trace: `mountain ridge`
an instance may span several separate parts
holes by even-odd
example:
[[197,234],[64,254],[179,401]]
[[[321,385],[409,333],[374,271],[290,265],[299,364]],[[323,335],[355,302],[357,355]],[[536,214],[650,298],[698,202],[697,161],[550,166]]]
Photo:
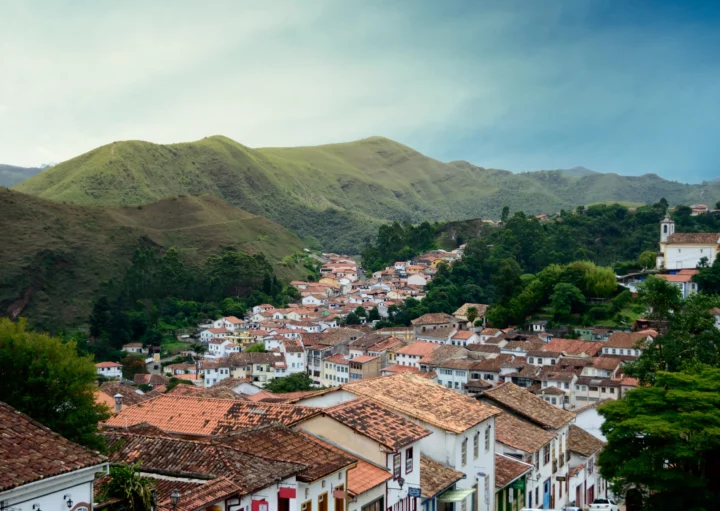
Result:
[[457,220],[472,218],[499,218],[503,205],[532,214],[550,212],[603,201],[653,202],[665,197],[672,205],[720,199],[720,183],[689,185],[671,182],[656,176],[623,176],[574,168],[569,176],[558,170],[517,173],[499,169],[488,169],[461,161],[447,163],[428,157],[409,147],[386,138],[376,136],[350,142],[313,146],[251,149],[221,134],[193,142],[164,145],[141,141],[113,142],[55,166],[15,186],[17,190],[45,198],[82,204],[137,205],[179,194],[213,194],[253,214],[268,217],[307,239],[317,238],[327,250],[354,252],[384,222],[397,220],[411,222]]

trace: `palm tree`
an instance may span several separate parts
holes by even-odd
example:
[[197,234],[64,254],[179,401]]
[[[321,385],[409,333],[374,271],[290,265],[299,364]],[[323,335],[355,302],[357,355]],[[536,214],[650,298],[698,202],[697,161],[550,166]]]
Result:
[[103,500],[106,500],[115,498],[120,499],[133,511],[151,511],[153,504],[153,497],[154,483],[152,479],[140,475],[139,464],[124,464],[120,463],[111,465],[108,480],[101,485],[100,492]]
[[468,308],[466,313],[466,317],[471,326],[472,325],[473,325],[475,320],[478,316],[478,312],[477,308],[473,306]]

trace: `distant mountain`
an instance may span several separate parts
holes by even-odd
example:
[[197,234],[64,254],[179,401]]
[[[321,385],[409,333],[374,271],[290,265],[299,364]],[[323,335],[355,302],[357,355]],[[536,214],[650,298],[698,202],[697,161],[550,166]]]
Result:
[[307,276],[304,269],[286,265],[280,262],[285,257],[301,251],[303,244],[293,233],[267,219],[230,206],[219,198],[210,196],[169,198],[142,206],[123,208],[106,208],[66,204],[30,196],[12,190],[0,189],[0,230],[3,234],[0,251],[0,316],[21,314],[32,319],[34,324],[50,330],[66,325],[86,323],[93,302],[102,283],[122,277],[136,248],[142,246],[177,247],[188,262],[200,263],[226,246],[249,252],[263,252],[275,268],[276,273],[287,280]]
[[37,167],[29,168],[0,164],[0,186],[10,187],[32,176],[37,174],[43,170],[43,168]]
[[720,183],[690,185],[667,181],[655,175],[632,177],[598,173],[583,168],[519,173],[480,167],[464,161],[445,163],[428,157],[406,146],[382,137],[373,137],[353,142],[310,147],[251,149],[225,137],[213,136],[195,142],[165,145],[137,141],[117,142],[106,145],[55,166],[15,186],[17,190],[44,198],[81,204],[136,205],[179,194],[213,194],[251,213],[272,219],[303,237],[312,236],[320,240],[325,249],[357,253],[367,237],[374,235],[380,223],[395,220],[412,222],[482,218],[498,219],[504,205],[533,214],[607,201],[651,203],[665,197],[671,204],[712,203],[720,199]]

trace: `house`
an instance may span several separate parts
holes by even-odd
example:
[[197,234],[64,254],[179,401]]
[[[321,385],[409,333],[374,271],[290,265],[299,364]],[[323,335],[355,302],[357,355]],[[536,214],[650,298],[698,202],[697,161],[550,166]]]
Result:
[[[529,507],[560,508],[568,504],[567,486],[568,468],[567,445],[568,427],[575,418],[575,414],[559,408],[530,393],[526,390],[511,383],[503,383],[483,393],[482,399],[521,419],[525,420],[553,434],[555,438],[551,442],[549,446],[543,447],[543,455],[542,468],[546,469],[537,482],[542,484],[542,489],[536,487],[537,497]],[[548,475],[547,470],[552,470]]]
[[210,329],[203,330],[200,334],[200,338],[202,342],[207,343],[211,340],[215,338],[222,338],[227,337],[232,334],[228,329],[224,328],[208,328]]
[[341,353],[337,353],[325,359],[324,358],[321,376],[322,385],[328,387],[336,386],[343,383],[348,383],[350,380],[350,359]]
[[553,477],[551,459],[545,455],[552,451],[555,434],[509,413],[503,413],[496,417],[496,455],[501,455],[513,458],[524,463],[529,464],[532,468],[525,482],[523,499],[518,502],[518,507],[540,508],[544,503],[543,482]]
[[663,274],[657,275],[657,277],[670,283],[679,288],[683,299],[689,298],[687,297],[698,292],[698,287],[697,283],[693,282],[693,275],[699,271],[697,270],[681,270],[680,274]]
[[610,338],[602,347],[602,355],[619,355],[640,356],[645,344],[652,342],[657,335],[657,332],[653,330],[644,330],[637,332],[616,332],[612,334]]
[[[169,383],[169,379],[163,375],[155,374],[135,374],[133,378],[133,385],[150,385],[154,387],[157,386],[166,385]],[[125,394],[122,391],[121,394]]]
[[302,344],[296,341],[288,340],[284,340],[279,349],[281,353],[284,353],[285,357],[285,363],[287,367],[287,375],[302,372],[306,372],[306,355]]
[[469,344],[473,344],[480,343],[480,339],[479,335],[475,332],[470,330],[459,330],[454,333],[450,335],[450,344],[460,346],[468,346]]
[[68,509],[72,511],[90,511],[93,507],[95,473],[105,473],[108,469],[107,459],[98,453],[69,441],[7,404],[0,402],[0,499],[3,510],[23,511],[59,509]]
[[144,354],[148,351],[144,348],[142,343],[129,343],[122,346],[122,351],[133,354]]
[[526,501],[527,475],[534,469],[533,465],[519,460],[513,457],[507,456],[500,454],[495,454],[495,468],[496,494],[495,499],[497,503],[498,509],[512,510],[513,508],[520,509],[521,503]]
[[248,352],[244,352],[232,354],[228,357],[228,361],[230,370],[229,376],[241,379],[249,378],[256,385],[262,387],[274,379],[288,375],[286,358],[284,353],[277,351],[264,353]]
[[498,337],[503,334],[502,330],[497,329],[493,328],[484,328],[480,333],[480,342],[484,344],[488,342],[490,339]]
[[[486,323],[486,315],[488,308],[487,304],[466,303],[453,313],[453,317],[466,329],[473,329],[475,321],[480,320],[483,327]],[[472,322],[468,319],[468,312],[471,308],[474,310],[474,318]]]
[[418,273],[413,275],[408,276],[407,281],[407,286],[416,286],[423,287],[427,285],[428,279],[424,276]]
[[429,355],[439,346],[430,342],[418,341],[416,342],[395,350],[395,362],[400,365],[418,368],[420,368],[420,360]]
[[455,490],[456,483],[464,478],[465,474],[455,470],[435,461],[427,456],[421,454],[420,459],[420,483],[422,502],[422,511],[437,511],[445,506],[451,506],[453,501],[449,499],[453,499],[457,494],[452,490]]
[[386,500],[383,509],[417,509],[417,499],[409,495],[409,488],[420,487],[420,441],[431,435],[431,431],[366,398],[356,398],[323,409],[322,414],[301,422],[297,427],[310,434],[339,446],[357,456],[361,456],[374,464],[387,470],[393,477],[386,482]]
[[447,467],[465,474],[465,479],[457,482],[455,493],[447,497],[459,507],[479,511],[495,510],[494,497],[494,419],[500,410],[414,374],[396,374],[391,376],[363,380],[341,386],[339,390],[299,402],[306,406],[329,406],[358,397],[365,397],[431,431],[431,435],[420,440],[420,452]]
[[605,345],[603,342],[585,341],[573,339],[553,338],[542,349],[543,351],[560,353],[564,356],[579,357],[592,357],[597,356]]
[[327,297],[323,295],[318,295],[310,294],[303,297],[301,301],[303,306],[318,307],[324,305],[327,301]]
[[675,223],[668,214],[660,223],[660,234],[659,253],[657,257],[657,269],[677,270],[684,269],[693,269],[697,268],[702,259],[711,267],[717,257],[720,241],[720,233],[675,233]]
[[574,502],[575,506],[583,508],[589,506],[596,497],[607,497],[607,485],[601,478],[597,465],[599,453],[606,444],[576,425],[570,425],[568,433],[568,450],[570,454],[569,462],[571,470],[575,469],[575,476],[570,478],[570,497]]
[[234,316],[227,316],[229,317],[224,317],[217,320],[213,321],[212,328],[219,329],[225,329],[233,333],[242,328],[243,328],[245,322],[242,320]]
[[350,360],[350,381],[365,379],[380,376],[381,372],[381,364],[382,360],[380,356],[366,355],[361,355]]
[[95,364],[96,372],[99,376],[103,376],[107,378],[122,378],[122,365],[118,363],[114,362],[101,362]]
[[458,328],[459,324],[458,320],[448,314],[442,313],[428,313],[411,321],[413,327],[415,336],[418,337],[431,332],[439,330],[443,330],[448,331],[448,334]]
[[[116,463],[139,463],[142,467],[143,475],[154,480],[158,511],[212,511],[229,508],[234,502],[238,509],[280,511],[291,509],[291,501],[296,502],[302,498],[302,494],[298,495],[301,477],[313,471],[317,465],[294,463],[271,458],[251,455],[237,447],[250,445],[255,438],[243,442],[233,440],[210,442],[171,437],[150,426],[144,425],[104,432],[110,447],[110,460]],[[340,471],[347,460],[328,458],[328,469],[336,468]],[[316,446],[319,456],[330,454]],[[175,502],[170,499],[173,493],[177,496]]]

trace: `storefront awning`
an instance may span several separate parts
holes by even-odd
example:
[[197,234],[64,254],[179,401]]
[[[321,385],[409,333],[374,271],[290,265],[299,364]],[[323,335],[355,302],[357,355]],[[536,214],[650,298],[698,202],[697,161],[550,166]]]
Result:
[[439,496],[437,500],[440,502],[458,502],[462,501],[469,495],[473,494],[475,491],[474,487],[469,489],[461,489],[451,490],[446,492]]

